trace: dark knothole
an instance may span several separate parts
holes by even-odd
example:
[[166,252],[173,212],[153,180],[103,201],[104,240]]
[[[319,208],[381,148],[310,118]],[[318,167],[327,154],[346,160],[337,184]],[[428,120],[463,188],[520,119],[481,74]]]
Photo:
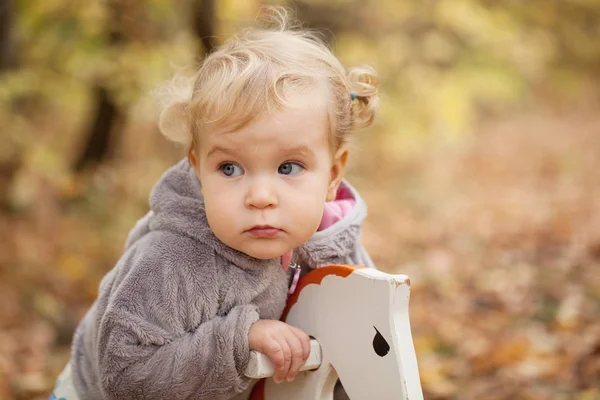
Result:
[[373,340],[373,347],[377,355],[381,357],[383,357],[389,353],[390,347],[386,340],[385,339],[380,333],[377,329],[375,326],[376,333]]

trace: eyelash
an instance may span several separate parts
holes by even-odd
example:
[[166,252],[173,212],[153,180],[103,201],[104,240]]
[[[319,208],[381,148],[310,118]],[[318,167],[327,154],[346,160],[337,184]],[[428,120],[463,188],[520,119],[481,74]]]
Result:
[[[278,169],[281,165],[288,164],[296,164],[305,169],[308,167],[302,162],[295,160],[287,160],[278,165]],[[223,162],[217,165],[217,170],[220,171],[222,170],[223,166],[232,164],[237,166],[244,170],[239,164],[235,162],[227,161],[228,162]]]
[[291,164],[296,164],[300,166],[304,169],[306,169],[306,165],[303,163],[299,161],[295,160],[290,160],[282,162],[279,166],[290,163]]

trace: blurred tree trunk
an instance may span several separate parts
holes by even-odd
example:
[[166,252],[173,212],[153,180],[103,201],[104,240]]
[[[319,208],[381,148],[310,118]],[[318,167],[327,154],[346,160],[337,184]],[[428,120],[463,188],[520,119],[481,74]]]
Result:
[[0,73],[13,67],[14,67],[14,50],[13,23],[14,13],[13,2],[12,0],[0,0]]
[[123,115],[112,98],[110,92],[104,87],[99,85],[94,88],[95,109],[94,115],[89,126],[84,147],[77,160],[74,167],[76,171],[80,171],[84,169],[88,166],[100,164],[109,155],[115,132],[116,123]]
[[202,45],[198,52],[199,55],[204,56],[212,51],[216,45],[214,40],[215,26],[216,21],[215,14],[215,0],[199,0],[193,1],[192,8],[192,28],[195,35],[200,41]]
[[[123,114],[113,98],[108,88],[102,83],[95,85],[93,97],[95,104],[93,108],[94,115],[91,118],[83,148],[76,160],[74,166],[75,171],[81,171],[89,166],[97,165],[103,162],[111,152],[111,148],[114,144],[114,137],[116,133],[117,122],[123,119]],[[125,42],[125,37],[124,33],[125,25],[125,13],[117,2],[112,1],[107,4],[111,18],[109,18],[108,39],[109,47],[115,48],[121,45]]]
[[[0,0],[0,74],[16,67],[15,48],[13,30],[14,8],[12,0]],[[0,208],[7,209],[9,205],[10,190],[14,178],[21,164],[22,156],[22,152],[18,145],[12,141],[9,136],[9,140],[2,145],[5,149],[2,153],[0,160]]]

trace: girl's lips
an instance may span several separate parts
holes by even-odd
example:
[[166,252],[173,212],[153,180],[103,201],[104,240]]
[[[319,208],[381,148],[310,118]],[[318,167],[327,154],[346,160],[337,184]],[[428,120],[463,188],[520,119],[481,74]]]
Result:
[[270,238],[275,237],[284,232],[280,229],[268,226],[256,226],[246,231],[246,233],[247,233],[254,237],[261,238]]

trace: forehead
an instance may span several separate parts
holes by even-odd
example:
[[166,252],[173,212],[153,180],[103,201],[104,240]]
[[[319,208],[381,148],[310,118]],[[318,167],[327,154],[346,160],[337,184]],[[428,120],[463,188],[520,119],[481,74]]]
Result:
[[265,111],[243,126],[232,130],[226,126],[216,126],[200,140],[204,147],[214,145],[223,145],[229,147],[244,147],[248,145],[281,146],[287,147],[304,145],[310,147],[328,145],[329,131],[327,105],[322,96],[316,90],[312,90],[290,96],[287,100],[287,104],[278,110]]

